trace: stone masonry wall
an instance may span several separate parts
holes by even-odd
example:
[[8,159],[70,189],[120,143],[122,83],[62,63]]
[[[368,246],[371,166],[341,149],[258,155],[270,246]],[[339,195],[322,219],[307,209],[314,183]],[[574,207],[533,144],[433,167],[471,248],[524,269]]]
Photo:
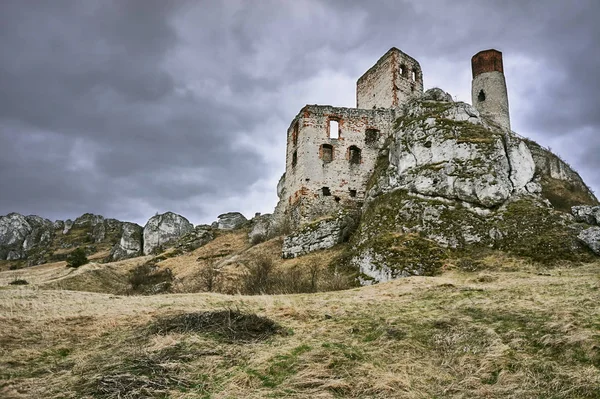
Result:
[[417,61],[396,48],[391,48],[379,61],[357,80],[357,108],[367,109],[396,107],[406,102],[409,98],[422,95],[423,91],[423,78],[421,68]]
[[[320,214],[327,214],[341,207],[352,206],[364,200],[367,182],[374,169],[379,150],[392,131],[396,112],[392,109],[383,109],[371,110],[312,105],[307,105],[293,121],[288,131],[285,181],[283,191],[288,198],[283,198],[287,203],[285,208],[297,208],[289,212],[294,225],[316,218]],[[339,138],[330,138],[329,126],[332,119],[339,123]],[[352,163],[350,146],[360,150],[360,159],[353,159],[359,163]],[[332,156],[330,162],[322,145],[331,146]]]

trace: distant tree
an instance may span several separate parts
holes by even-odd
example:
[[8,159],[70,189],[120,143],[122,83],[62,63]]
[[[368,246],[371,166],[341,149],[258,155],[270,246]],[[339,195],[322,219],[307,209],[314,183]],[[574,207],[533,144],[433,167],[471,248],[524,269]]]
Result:
[[82,248],[77,248],[67,256],[67,267],[69,267],[76,268],[88,263],[89,262],[86,255],[85,250]]

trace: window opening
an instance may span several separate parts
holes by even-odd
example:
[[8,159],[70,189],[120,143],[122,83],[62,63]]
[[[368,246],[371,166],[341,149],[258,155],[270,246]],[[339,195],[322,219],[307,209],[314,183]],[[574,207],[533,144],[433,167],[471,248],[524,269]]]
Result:
[[295,167],[297,163],[297,151],[294,151],[292,157],[292,167]]
[[325,196],[331,196],[331,193],[329,187],[322,187],[322,195]]
[[408,76],[408,70],[406,66],[405,65],[401,65],[400,68],[400,72],[401,76],[407,78]]
[[354,196],[355,198],[357,194],[357,190],[351,189],[349,191],[350,197],[354,198]]
[[330,120],[329,123],[329,138],[332,139],[338,139],[339,137],[339,125],[338,121],[334,120]]
[[352,164],[360,164],[361,162],[361,151],[358,147],[354,146],[350,146],[348,152],[349,150],[349,162]]
[[371,145],[377,143],[379,139],[379,130],[375,129],[367,129],[365,132],[365,142],[367,145]]
[[478,101],[482,102],[485,101],[486,97],[485,93],[482,88],[482,91],[481,89],[478,95]]
[[411,77],[413,81],[416,81],[416,72],[413,70],[411,74]]
[[294,146],[297,145],[298,134],[299,130],[299,125],[297,120],[294,125],[292,134],[293,144]]
[[324,163],[325,162],[331,162],[333,159],[333,146],[332,146],[328,144],[325,144],[321,145],[321,157]]
[[336,202],[340,202],[340,197],[336,196],[334,196],[335,203]]

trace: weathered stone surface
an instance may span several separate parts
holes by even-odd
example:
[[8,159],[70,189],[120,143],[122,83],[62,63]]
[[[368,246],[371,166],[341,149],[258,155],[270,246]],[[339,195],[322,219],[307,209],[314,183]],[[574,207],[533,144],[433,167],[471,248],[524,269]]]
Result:
[[193,230],[193,225],[185,218],[172,212],[168,212],[150,218],[144,228],[143,235],[143,251],[146,256],[155,250],[170,244],[176,239]]
[[65,234],[67,234],[73,226],[73,221],[70,219],[68,219],[64,221],[64,228],[62,233]]
[[175,247],[180,249],[186,252],[192,251],[206,244],[211,241],[215,238],[212,226],[206,225],[197,225],[194,229],[177,240]]
[[325,249],[330,248],[339,243],[347,241],[357,224],[357,215],[346,212],[340,212],[333,217],[312,222],[301,227],[298,231],[293,233],[285,238],[283,243],[282,256],[285,258],[292,258],[321,249]]
[[54,230],[54,226],[52,222],[35,215],[25,216],[15,213],[0,217],[0,259],[16,260],[21,259],[25,259],[33,252],[37,252],[50,245],[53,237]]
[[431,88],[424,92],[422,99],[424,100],[428,100],[446,102],[453,102],[452,96],[448,93],[439,88]]
[[16,213],[11,213],[7,215],[0,217],[0,259],[4,260],[5,259],[12,260],[24,258],[25,254],[22,247],[24,241],[31,231],[32,229],[24,216]]
[[116,261],[142,255],[143,244],[142,240],[143,234],[143,228],[135,223],[123,222],[121,226],[121,237],[118,243],[112,247],[109,257],[109,260]]
[[571,208],[573,216],[574,216],[576,221],[594,225],[600,225],[600,206],[579,205],[581,206],[574,206]]
[[589,228],[582,231],[578,234],[578,239],[590,248],[595,254],[600,255],[600,227],[593,226]]
[[[439,105],[445,103],[420,103],[408,111],[409,116],[395,135],[389,151],[390,170],[388,174],[388,188],[400,188],[424,195],[464,201],[483,207],[491,207],[503,203],[514,191],[517,186],[522,189],[533,177],[534,167],[533,160],[526,145],[515,141],[511,146],[508,155],[503,134],[486,129],[478,119],[476,111],[466,104],[462,103]],[[441,111],[442,118],[429,117],[428,112]]]
[[231,212],[223,214],[218,216],[218,229],[225,230],[230,230],[239,228],[243,226],[248,220],[244,216],[244,215],[238,212]]
[[274,222],[272,214],[267,214],[258,216],[252,219],[252,226],[251,230],[248,235],[249,241],[250,243],[255,244],[262,242],[266,240],[274,234]]

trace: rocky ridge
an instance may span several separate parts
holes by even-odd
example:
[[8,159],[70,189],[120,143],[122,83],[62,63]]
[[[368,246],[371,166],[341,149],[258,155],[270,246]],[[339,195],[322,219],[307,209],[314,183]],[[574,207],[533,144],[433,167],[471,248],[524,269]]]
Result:
[[[208,225],[199,225],[195,227],[185,218],[172,212],[168,212],[151,217],[144,227],[135,224],[88,213],[81,216],[74,220],[58,220],[54,222],[34,215],[24,216],[16,213],[0,216],[0,261],[12,261],[18,263],[19,267],[28,266],[64,260],[71,251],[80,247],[84,248],[88,255],[107,251],[104,261],[116,261],[161,251],[169,247],[174,247],[179,251],[191,251],[215,239],[215,229]],[[248,222],[242,214],[235,212],[221,216],[222,229],[236,229]]]
[[[583,227],[582,222],[597,224],[600,213],[597,200],[578,174],[557,156],[535,143],[512,132],[506,132],[484,117],[471,105],[453,101],[450,95],[439,89],[430,89],[421,99],[413,100],[397,111],[395,132],[381,150],[377,166],[370,181],[365,202],[355,221],[359,226],[350,239],[351,265],[358,270],[363,283],[377,282],[410,275],[435,274],[447,258],[462,251],[497,249],[543,262],[565,259],[584,260],[589,258],[590,250],[600,253],[600,227]],[[283,257],[299,256],[316,249],[331,247],[348,239],[332,231],[333,219],[303,225],[284,240]],[[571,207],[583,204],[587,206],[575,208],[571,216]]]

